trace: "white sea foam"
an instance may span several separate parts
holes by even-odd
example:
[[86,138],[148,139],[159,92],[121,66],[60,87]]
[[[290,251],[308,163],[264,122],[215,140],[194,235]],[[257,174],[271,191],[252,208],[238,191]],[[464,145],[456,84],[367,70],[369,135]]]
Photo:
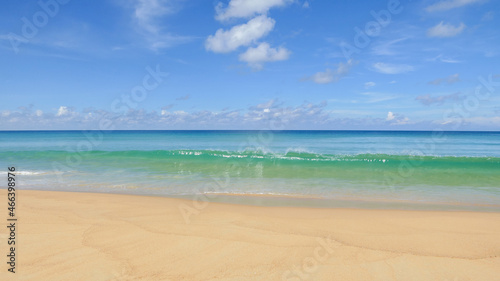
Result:
[[17,171],[17,170],[13,172],[8,172],[4,171],[0,172],[0,175],[6,175],[9,173],[11,173],[16,175],[31,176],[40,175],[57,174],[62,172],[50,171],[51,172],[47,171]]

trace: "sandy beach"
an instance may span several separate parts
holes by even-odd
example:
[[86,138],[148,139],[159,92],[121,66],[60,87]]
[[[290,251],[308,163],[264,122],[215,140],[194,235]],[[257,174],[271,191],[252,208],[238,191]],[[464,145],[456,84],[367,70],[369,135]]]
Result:
[[[156,197],[104,194],[38,191],[19,191],[17,195],[18,203],[16,274],[7,272],[7,227],[0,227],[2,262],[1,280],[269,280],[440,280],[456,281],[477,280],[500,280],[500,213],[337,209],[270,207],[262,207],[212,203],[202,203],[186,200]],[[0,190],[0,198],[6,198],[6,190]],[[6,207],[3,217],[7,216]]]

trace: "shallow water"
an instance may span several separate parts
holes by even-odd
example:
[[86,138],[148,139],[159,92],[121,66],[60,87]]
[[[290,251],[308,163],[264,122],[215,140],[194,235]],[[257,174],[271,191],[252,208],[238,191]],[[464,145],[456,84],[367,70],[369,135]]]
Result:
[[[19,187],[27,189],[103,192],[171,196],[189,196],[195,194],[217,194],[226,201],[239,201],[227,194],[290,196],[300,198],[306,197],[335,202],[355,202],[349,205],[379,206],[381,201],[399,206],[437,206],[454,209],[458,206],[494,209],[500,207],[500,132],[424,132],[380,131],[130,131],[48,131],[4,132],[0,134],[0,165],[6,169],[0,173],[6,175],[7,166],[15,166],[18,171]],[[301,205],[295,200],[287,200],[294,205]]]

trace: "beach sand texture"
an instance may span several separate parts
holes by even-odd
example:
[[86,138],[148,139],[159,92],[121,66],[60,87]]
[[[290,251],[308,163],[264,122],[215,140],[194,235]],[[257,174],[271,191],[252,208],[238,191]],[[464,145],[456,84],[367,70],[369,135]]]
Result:
[[[6,258],[7,248],[7,227],[0,227],[1,251],[3,258],[0,280],[267,280],[440,280],[444,281],[487,280],[500,280],[500,214],[496,213],[304,208],[280,207],[262,207],[213,203],[193,205],[194,201],[158,197],[22,190],[18,191],[17,254],[16,274],[7,272]],[[180,206],[193,208],[188,224],[180,210]],[[0,190],[0,198],[6,198],[6,190]]]

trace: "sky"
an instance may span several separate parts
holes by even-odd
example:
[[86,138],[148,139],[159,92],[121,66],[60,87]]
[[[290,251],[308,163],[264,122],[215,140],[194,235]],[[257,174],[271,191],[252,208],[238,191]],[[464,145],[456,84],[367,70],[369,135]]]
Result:
[[385,1],[269,0],[107,0],[99,1],[53,0],[28,1],[6,0],[0,4],[0,130],[16,130],[213,129],[289,130],[300,129],[333,130],[500,130],[500,2],[493,0],[391,0]]

